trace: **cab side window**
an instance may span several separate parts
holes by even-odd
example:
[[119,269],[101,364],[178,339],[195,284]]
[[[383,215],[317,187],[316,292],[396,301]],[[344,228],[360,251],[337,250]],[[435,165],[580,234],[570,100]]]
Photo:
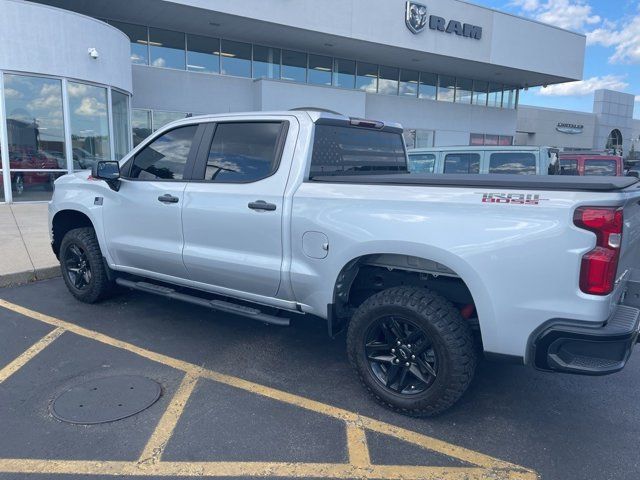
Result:
[[489,166],[489,173],[506,174],[527,174],[536,175],[536,158],[534,154],[525,152],[506,152],[504,153],[493,153],[490,155]]
[[154,140],[135,155],[129,174],[127,178],[143,180],[182,180],[193,140],[199,125],[189,125],[170,130]]
[[425,153],[420,154],[409,154],[409,171],[413,173],[433,173],[434,171],[436,158],[435,154]]
[[283,122],[251,122],[221,123],[217,125],[208,154],[204,175],[204,181],[222,183],[248,183],[257,181],[270,176],[277,170],[279,161],[280,141],[283,130]]
[[480,155],[476,153],[454,153],[445,155],[444,173],[455,174],[478,174],[480,165]]

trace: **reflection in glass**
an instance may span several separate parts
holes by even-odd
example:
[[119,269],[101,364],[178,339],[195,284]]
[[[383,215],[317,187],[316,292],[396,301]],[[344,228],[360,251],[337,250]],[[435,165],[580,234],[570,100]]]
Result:
[[460,103],[471,104],[473,82],[469,79],[459,78],[457,79],[456,94],[456,102]]
[[385,94],[394,95],[398,95],[398,89],[399,69],[394,67],[380,66],[379,69],[379,76],[378,93]]
[[527,174],[536,175],[536,159],[534,153],[520,152],[505,152],[503,153],[491,153],[489,161],[489,173],[508,174]]
[[434,171],[436,158],[434,154],[426,153],[419,153],[415,154],[409,154],[409,160],[408,165],[410,173],[433,173]]
[[402,69],[400,73],[400,80],[399,93],[400,95],[416,97],[418,93],[419,74],[417,71],[407,70]]
[[378,65],[373,64],[358,62],[357,67],[356,88],[371,93],[375,93],[377,89]]
[[67,93],[69,101],[70,125],[72,144],[74,169],[90,169],[97,160],[107,159],[111,158],[109,147],[109,133],[107,111],[107,92],[105,88],[74,82],[67,82]]
[[253,78],[257,78],[280,79],[280,71],[281,53],[280,49],[257,45],[253,45]]
[[500,136],[496,135],[485,134],[484,139],[484,145],[493,146],[497,146],[499,142],[499,137]]
[[452,102],[455,100],[455,95],[456,77],[440,75],[439,78],[438,94],[437,99],[441,101],[445,101]]
[[325,85],[330,86],[332,82],[332,58],[324,56],[310,54],[309,57],[308,83],[313,84]]
[[356,66],[355,61],[336,58],[334,59],[333,80],[333,85],[337,87],[348,88],[352,89],[355,85],[355,80]]
[[502,84],[490,83],[489,86],[488,102],[488,106],[493,107],[498,107],[498,108],[502,106]]
[[515,89],[506,89],[505,91],[504,89],[503,100],[503,108],[512,109],[516,108],[516,94],[517,90]]
[[113,131],[114,143],[114,155],[116,160],[120,160],[130,149],[130,135],[129,112],[129,97],[113,89],[111,93],[112,105]]
[[180,112],[158,111],[153,110],[153,131],[157,130],[163,126],[173,121],[185,118],[187,117],[187,114]]
[[220,73],[220,40],[216,38],[187,34],[187,69],[193,71],[211,73]]
[[421,72],[420,74],[419,97],[425,99],[436,100],[437,96],[437,90],[438,80],[436,74]]
[[227,75],[251,78],[251,44],[226,40],[221,40],[221,73]]
[[185,70],[186,67],[185,54],[185,33],[149,27],[150,58],[152,66]]
[[4,74],[4,89],[7,131],[9,151],[9,165],[11,169],[66,169],[62,100],[62,89],[60,80],[29,76]]
[[136,147],[138,144],[152,133],[151,116],[151,111],[142,109],[132,109],[132,121],[133,143]]
[[306,53],[287,50],[282,50],[282,79],[303,83],[307,82],[306,81],[307,57]]
[[472,133],[470,135],[470,145],[475,146],[480,146],[484,145],[484,134],[480,134]]
[[487,93],[488,89],[488,82],[480,81],[473,81],[473,104],[478,105],[486,106],[488,97]]
[[479,174],[480,155],[476,153],[454,153],[452,154],[447,154],[445,157],[444,173],[453,173],[451,174],[459,173],[463,174],[467,173],[474,174]]
[[54,180],[66,174],[66,172],[18,171],[11,172],[12,196],[13,202],[40,201],[49,201],[52,196]]
[[110,21],[108,23],[117,28],[127,35],[131,42],[131,60],[133,64],[149,65],[148,44],[148,34],[147,27],[143,26],[130,24],[122,22]]

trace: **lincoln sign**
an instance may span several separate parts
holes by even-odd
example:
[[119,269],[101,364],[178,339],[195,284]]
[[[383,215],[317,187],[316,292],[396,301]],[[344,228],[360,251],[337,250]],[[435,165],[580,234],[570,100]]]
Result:
[[445,18],[439,16],[427,14],[427,8],[425,5],[411,1],[407,1],[405,20],[407,27],[412,33],[417,34],[424,30],[428,24],[429,29],[478,40],[482,39],[482,27],[454,20],[447,21]]

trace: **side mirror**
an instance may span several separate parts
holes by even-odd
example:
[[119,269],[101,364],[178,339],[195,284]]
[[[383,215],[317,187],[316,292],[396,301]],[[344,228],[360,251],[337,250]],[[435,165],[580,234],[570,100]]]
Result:
[[106,181],[110,188],[115,191],[119,191],[120,181],[119,183],[120,173],[119,162],[115,161],[97,161],[92,168],[92,177]]
[[627,176],[631,176],[636,178],[640,178],[640,172],[637,170],[630,170],[627,172]]

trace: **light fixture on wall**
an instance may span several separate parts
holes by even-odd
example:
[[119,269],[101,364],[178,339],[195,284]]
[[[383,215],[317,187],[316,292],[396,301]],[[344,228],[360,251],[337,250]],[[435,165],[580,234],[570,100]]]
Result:
[[89,56],[93,59],[98,59],[99,55],[99,53],[96,48],[92,47],[90,47],[89,49],[88,47],[88,52]]

